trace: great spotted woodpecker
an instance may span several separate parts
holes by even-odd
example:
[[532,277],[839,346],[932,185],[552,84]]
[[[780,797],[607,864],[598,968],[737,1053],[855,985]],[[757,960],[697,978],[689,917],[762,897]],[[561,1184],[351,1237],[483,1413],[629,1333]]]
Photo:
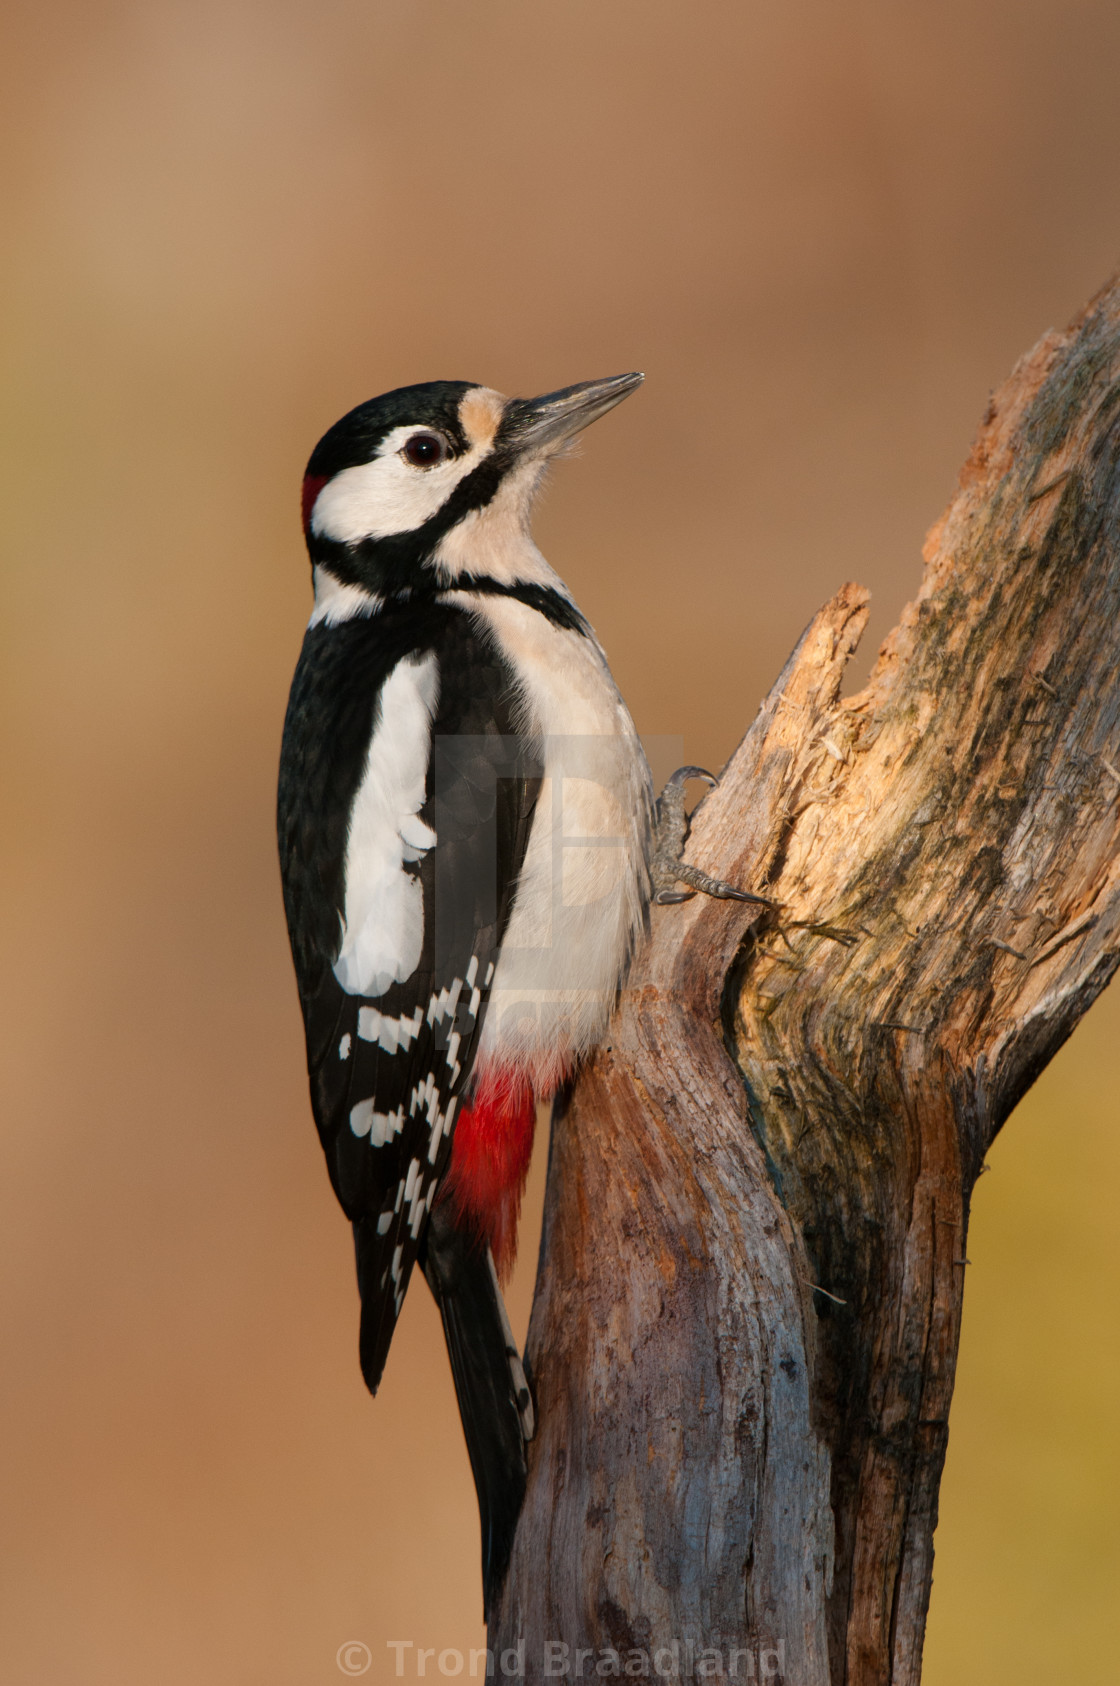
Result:
[[467,382],[438,382],[396,390],[353,409],[323,436],[310,458],[303,487],[303,524],[314,572],[314,605],[292,687],[281,753],[278,829],[286,911],[305,1024],[313,1109],[334,1189],[354,1229],[361,1305],[360,1359],[367,1386],[376,1391],[414,1263],[419,1261],[440,1309],[481,1511],[485,1605],[501,1588],[522,1496],[534,1411],[497,1284],[512,1262],[537,1102],[550,1096],[602,1035],[648,911],[652,788],[641,744],[594,633],[529,536],[529,506],[545,465],[573,436],[636,389],[643,377],[629,373],[522,401]]

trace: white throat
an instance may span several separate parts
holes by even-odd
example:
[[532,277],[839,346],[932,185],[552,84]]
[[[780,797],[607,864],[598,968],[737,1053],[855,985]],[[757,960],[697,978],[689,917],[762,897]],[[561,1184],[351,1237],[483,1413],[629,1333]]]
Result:
[[433,559],[452,586],[461,575],[480,575],[506,584],[529,583],[547,585],[568,595],[565,587],[538,549],[530,533],[530,512],[532,499],[541,477],[544,461],[538,458],[515,469],[505,478],[491,502],[470,512],[445,535]]

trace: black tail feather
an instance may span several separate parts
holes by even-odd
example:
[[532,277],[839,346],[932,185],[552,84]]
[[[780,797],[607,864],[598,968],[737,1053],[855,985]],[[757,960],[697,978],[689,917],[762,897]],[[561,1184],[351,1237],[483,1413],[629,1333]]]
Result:
[[441,1314],[462,1423],[476,1487],[481,1521],[484,1615],[487,1620],[499,1597],[508,1567],[516,1525],[526,1487],[526,1442],[533,1432],[532,1402],[510,1330],[490,1253],[471,1232],[457,1226],[447,1206],[437,1203],[430,1218],[422,1265]]
[[[398,1315],[393,1283],[384,1280],[389,1274],[383,1237],[378,1235],[374,1219],[361,1219],[353,1223],[358,1281],[361,1303],[359,1354],[363,1377],[371,1394],[376,1394],[381,1380]],[[411,1271],[412,1260],[407,1258],[401,1272],[401,1299]]]

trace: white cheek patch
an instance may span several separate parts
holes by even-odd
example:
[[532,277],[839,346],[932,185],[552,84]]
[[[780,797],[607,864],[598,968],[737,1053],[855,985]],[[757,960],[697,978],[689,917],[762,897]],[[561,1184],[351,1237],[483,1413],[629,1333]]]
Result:
[[367,754],[366,767],[351,810],[345,867],[345,902],[342,943],[333,971],[346,992],[378,998],[394,982],[404,982],[417,968],[423,946],[424,914],[422,888],[417,878],[403,869],[436,844],[436,833],[418,817],[425,795],[431,744],[431,722],[438,695],[438,669],[434,655],[403,658],[382,686],[378,719]]
[[417,529],[438,512],[462,480],[475,469],[492,448],[492,438],[476,441],[466,453],[429,469],[412,467],[399,453],[409,438],[425,429],[420,423],[394,428],[382,442],[371,462],[341,470],[324,486],[315,503],[310,525],[312,534],[342,543],[355,543],[365,538],[378,539]]

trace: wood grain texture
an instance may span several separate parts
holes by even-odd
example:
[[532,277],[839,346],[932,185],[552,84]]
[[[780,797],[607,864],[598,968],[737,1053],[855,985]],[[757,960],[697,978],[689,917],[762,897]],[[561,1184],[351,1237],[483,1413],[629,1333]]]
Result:
[[1046,335],[992,400],[952,504],[926,540],[926,575],[861,695],[840,699],[843,670],[866,621],[866,593],[849,584],[814,618],[714,791],[695,814],[687,859],[781,904],[776,912],[703,898],[658,910],[605,1046],[554,1117],[544,1236],[528,1346],[539,1424],[509,1579],[490,1637],[498,1648],[524,1643],[527,1679],[544,1678],[544,1642],[649,1654],[676,1641],[681,1676],[702,1648],[780,1647],[781,1677],[797,1686],[918,1682],[936,1513],[957,1350],[970,1193],[995,1132],[1116,969],[1120,953],[1120,287],[1114,282],[1065,333]]

